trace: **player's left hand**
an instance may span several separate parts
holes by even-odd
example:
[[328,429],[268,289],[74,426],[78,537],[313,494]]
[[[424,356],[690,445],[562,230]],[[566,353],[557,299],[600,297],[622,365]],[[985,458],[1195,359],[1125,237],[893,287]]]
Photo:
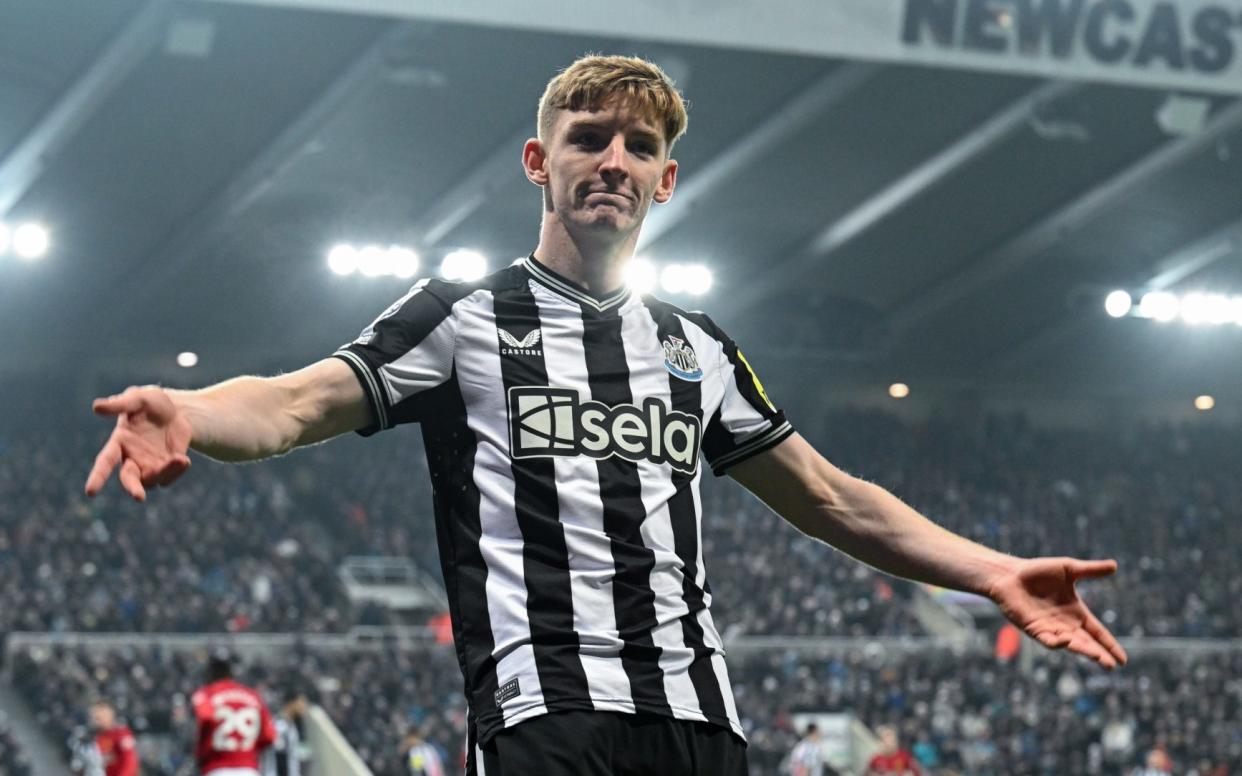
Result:
[[1126,664],[1128,657],[1118,641],[1084,604],[1075,587],[1076,581],[1113,575],[1117,568],[1116,560],[1099,560],[1087,561],[1064,557],[1021,559],[1011,570],[999,578],[990,586],[989,595],[1008,619],[1041,644],[1050,649],[1066,649],[1092,659],[1109,669]]

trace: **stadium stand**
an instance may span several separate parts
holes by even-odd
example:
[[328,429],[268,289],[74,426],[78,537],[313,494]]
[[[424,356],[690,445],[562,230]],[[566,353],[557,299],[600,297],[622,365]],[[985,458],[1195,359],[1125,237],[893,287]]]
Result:
[[[1242,711],[1242,653],[1231,651],[1140,652],[1124,671],[1109,673],[1064,655],[1040,655],[1022,664],[1001,661],[984,651],[964,653],[938,649],[891,650],[881,641],[848,650],[740,650],[731,657],[731,669],[755,774],[775,774],[797,738],[791,715],[804,711],[853,713],[870,727],[892,723],[932,772],[940,774],[1071,774],[1127,775],[1153,747],[1164,748],[1182,773],[1204,776],[1235,772],[1242,766],[1242,743],[1235,723]],[[247,665],[246,679],[267,690],[292,681],[308,686],[377,776],[400,776],[397,742],[408,725],[417,723],[450,763],[460,763],[466,725],[451,648],[429,644],[349,652],[324,652],[304,647]],[[16,653],[14,664],[19,689],[41,706],[41,716],[55,735],[68,736],[85,715],[79,700],[94,692],[107,692],[139,735],[175,736],[182,704],[199,670],[201,655],[156,648],[128,648],[101,654],[83,649],[34,647]],[[173,776],[182,759],[146,760],[145,773]]]
[[[911,609],[911,586],[856,563],[828,547],[809,542],[736,487],[712,481],[705,484],[704,544],[717,622],[731,644],[748,638],[876,640],[872,649],[831,655],[781,648],[730,655],[738,702],[746,721],[755,773],[774,773],[796,739],[791,715],[801,711],[853,710],[868,726],[891,722],[937,773],[1128,774],[1153,746],[1167,750],[1181,773],[1237,772],[1241,768],[1242,660],[1238,653],[1146,654],[1111,676],[1056,655],[1019,667],[983,654],[933,652],[900,659],[888,640],[925,637]],[[256,466],[224,466],[199,459],[186,479],[139,507],[112,489],[93,503],[80,496],[81,473],[61,461],[89,461],[98,431],[7,439],[0,467],[0,627],[6,632],[344,633],[360,623],[384,626],[386,614],[352,605],[341,589],[336,567],[346,555],[406,555],[438,577],[421,443],[415,434],[386,434],[375,440],[345,440]],[[1242,485],[1221,462],[1239,458],[1239,429],[1207,424],[1072,432],[1036,429],[1019,418],[992,417],[972,428],[948,420],[906,421],[881,413],[849,410],[802,426],[840,466],[883,484],[952,529],[1011,553],[1118,557],[1119,576],[1084,587],[1084,596],[1110,627],[1133,644],[1147,638],[1237,639],[1242,633],[1242,568],[1234,561],[1242,527],[1230,515],[1242,498]],[[303,648],[249,667],[248,680],[272,690],[289,681],[305,683],[377,775],[399,774],[396,746],[412,721],[456,763],[465,737],[459,675],[450,648],[430,644],[342,653]],[[149,774],[176,774],[186,753],[175,737],[180,704],[202,670],[194,655],[137,645],[107,654],[41,646],[13,654],[9,672],[53,735],[65,741],[84,720],[83,697],[106,694],[143,739],[165,742],[145,750]]]

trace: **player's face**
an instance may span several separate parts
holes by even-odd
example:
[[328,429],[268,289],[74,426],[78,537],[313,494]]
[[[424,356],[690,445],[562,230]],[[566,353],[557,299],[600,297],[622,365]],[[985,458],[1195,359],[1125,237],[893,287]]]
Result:
[[662,133],[641,110],[619,101],[612,101],[596,111],[560,111],[546,139],[528,142],[524,157],[528,178],[545,188],[545,203],[571,232],[613,233],[626,237],[640,226],[652,202],[665,202],[671,197],[676,178],[677,162],[667,158],[668,150]]
[[98,730],[106,730],[112,727],[114,720],[114,713],[109,706],[91,706],[90,713],[91,723],[94,728]]

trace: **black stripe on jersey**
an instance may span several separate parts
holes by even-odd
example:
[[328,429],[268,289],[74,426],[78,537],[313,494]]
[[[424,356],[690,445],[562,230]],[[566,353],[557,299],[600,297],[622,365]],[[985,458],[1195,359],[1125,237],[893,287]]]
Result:
[[728,468],[761,452],[775,446],[793,433],[793,429],[789,421],[784,421],[779,425],[763,431],[747,439],[732,452],[718,457],[711,461],[713,472],[718,476],[726,472]]
[[[470,719],[474,720],[480,712],[491,708],[498,684],[486,586],[487,566],[480,549],[482,531],[480,513],[480,494],[474,479],[475,458],[478,446],[477,437],[468,425],[465,404],[454,368],[451,379],[445,384],[428,392],[427,402],[431,410],[423,424],[423,439],[433,487],[433,503],[440,560],[450,611],[455,647],[463,672]],[[467,621],[471,624],[468,632],[463,626]]]
[[[637,464],[616,456],[597,461],[603,512],[604,531],[608,534],[615,567],[613,587],[615,617],[620,637],[625,644],[619,656],[630,683],[632,699],[639,710],[673,716],[663,685],[663,672],[658,663],[662,650],[654,644],[652,632],[656,624],[654,591],[649,583],[655,554],[645,546],[640,529],[646,516]],[[583,308],[584,352],[592,400],[612,406],[633,403],[622,333],[622,319],[616,314],[597,314]]]
[[[671,475],[676,491],[668,503],[676,552],[683,564],[683,596],[689,611],[682,619],[684,641],[695,653],[688,672],[699,700],[699,707],[707,718],[726,726],[730,724],[720,685],[711,661],[714,650],[707,646],[703,628],[696,614],[706,608],[704,592],[697,584],[698,519],[692,486],[693,476],[672,469]],[[670,372],[668,376],[673,410],[695,415],[702,421],[702,390],[699,382],[680,379]],[[671,306],[648,297],[645,301],[657,327],[658,349],[670,335],[688,343],[681,320]]]
[[[781,412],[774,408],[760,390],[757,377],[742,357],[735,342],[717,326],[713,320],[703,312],[688,313],[687,318],[691,320],[721,344],[725,355],[732,367],[732,372],[738,392],[754,409],[759,414],[768,419],[776,418]],[[781,425],[778,420],[774,425]]]
[[[515,484],[515,513],[523,539],[524,573],[531,638],[545,704],[552,706],[558,703],[581,706],[589,702],[589,689],[579,654],[579,640],[574,625],[568,551],[559,514],[554,459],[545,457],[512,459],[511,463]],[[524,283],[519,286],[497,290],[494,294],[495,325],[520,339],[540,327],[538,306],[528,285]],[[529,352],[500,354],[501,369],[505,395],[515,386],[547,387],[549,382],[542,348]]]

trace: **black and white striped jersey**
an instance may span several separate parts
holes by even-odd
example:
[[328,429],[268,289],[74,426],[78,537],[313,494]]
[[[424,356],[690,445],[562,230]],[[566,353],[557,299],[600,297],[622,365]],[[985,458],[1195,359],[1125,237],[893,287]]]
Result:
[[771,403],[735,344],[707,317],[625,289],[599,299],[530,258],[471,284],[422,281],[335,355],[353,367],[371,403],[375,421],[363,435],[409,422],[421,422],[433,486],[438,542],[471,717],[483,742],[500,729],[553,710],[639,711],[714,723],[742,732],[729,685],[720,635],[712,622],[701,545],[700,452],[717,473],[788,438],[793,428]]

